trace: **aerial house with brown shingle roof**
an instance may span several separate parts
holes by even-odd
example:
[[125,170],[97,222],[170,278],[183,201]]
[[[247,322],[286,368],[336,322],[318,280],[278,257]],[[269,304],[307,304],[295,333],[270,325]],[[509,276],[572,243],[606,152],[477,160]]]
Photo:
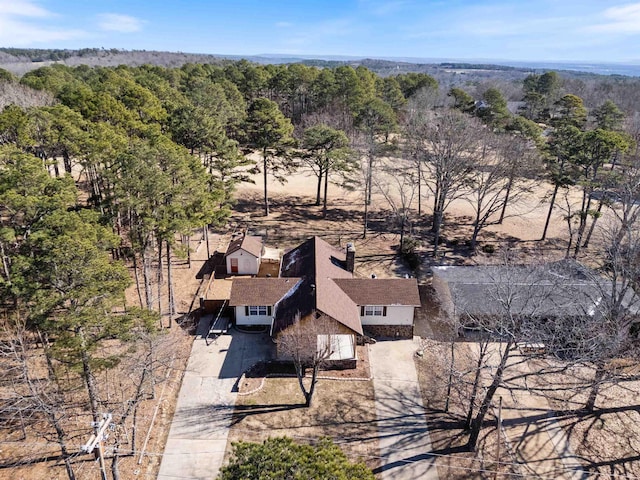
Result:
[[331,360],[342,361],[355,358],[356,337],[361,335],[407,337],[412,337],[414,308],[420,306],[416,279],[390,279],[354,278],[355,249],[350,243],[345,250],[336,249],[318,237],[312,237],[283,256],[280,268],[279,278],[240,278],[233,281],[229,305],[235,308],[237,325],[269,325],[272,337],[276,338],[295,323],[306,325],[311,329],[320,325],[327,331],[318,333],[318,344],[329,342],[335,347]]

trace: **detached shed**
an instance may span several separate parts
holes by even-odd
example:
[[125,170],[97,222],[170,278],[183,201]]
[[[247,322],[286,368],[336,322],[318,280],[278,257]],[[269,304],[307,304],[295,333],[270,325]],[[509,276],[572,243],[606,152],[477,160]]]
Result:
[[250,275],[257,275],[259,270],[263,252],[262,238],[257,236],[252,236],[242,233],[235,236],[230,243],[225,256],[227,274]]

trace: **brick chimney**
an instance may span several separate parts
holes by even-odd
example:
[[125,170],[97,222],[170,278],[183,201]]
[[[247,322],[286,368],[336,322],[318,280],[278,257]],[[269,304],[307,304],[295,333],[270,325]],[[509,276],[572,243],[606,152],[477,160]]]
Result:
[[347,243],[346,248],[346,270],[352,273],[354,272],[355,264],[355,256],[356,252],[355,249],[354,244],[350,242],[351,243]]

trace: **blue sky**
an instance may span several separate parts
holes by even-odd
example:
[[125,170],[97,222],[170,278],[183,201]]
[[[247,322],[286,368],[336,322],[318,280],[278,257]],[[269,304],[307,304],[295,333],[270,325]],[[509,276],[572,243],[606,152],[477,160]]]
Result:
[[640,2],[609,0],[243,0],[215,0],[0,0],[0,47],[65,48],[95,47],[250,55],[269,53],[296,55],[340,55],[359,56],[541,61],[640,62]]

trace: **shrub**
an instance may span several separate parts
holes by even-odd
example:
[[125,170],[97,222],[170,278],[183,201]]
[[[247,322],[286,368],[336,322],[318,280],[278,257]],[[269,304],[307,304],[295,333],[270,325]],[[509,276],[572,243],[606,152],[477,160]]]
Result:
[[325,438],[321,439],[316,445],[297,444],[287,437],[271,438],[261,443],[238,442],[233,444],[233,454],[228,466],[223,467],[217,479],[222,480],[271,479],[304,480],[345,479],[354,480],[374,480],[373,473],[362,463],[351,463],[339,447],[330,440]]
[[402,257],[413,271],[420,267],[421,262],[420,258],[416,251],[420,244],[419,240],[412,237],[406,236],[403,240],[400,251]]
[[495,253],[495,246],[492,244],[485,244],[484,246],[483,244],[482,250],[484,253],[491,254]]

